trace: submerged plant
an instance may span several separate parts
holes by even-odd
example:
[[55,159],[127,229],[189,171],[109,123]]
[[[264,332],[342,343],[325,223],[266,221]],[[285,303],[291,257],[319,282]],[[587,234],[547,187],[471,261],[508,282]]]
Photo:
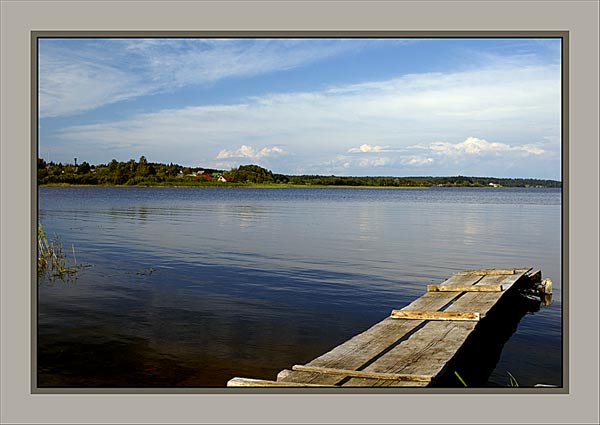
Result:
[[136,275],[139,276],[146,275],[150,275],[158,270],[150,266],[150,268],[144,269],[142,269],[136,272]]

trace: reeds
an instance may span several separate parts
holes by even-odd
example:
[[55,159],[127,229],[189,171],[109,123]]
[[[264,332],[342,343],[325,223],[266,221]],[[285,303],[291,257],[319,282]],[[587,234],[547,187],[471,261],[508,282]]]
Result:
[[55,233],[50,242],[41,224],[38,224],[37,243],[38,241],[38,254],[37,267],[38,275],[47,275],[51,279],[64,279],[77,272],[78,269],[74,245],[72,245],[73,263],[72,267],[69,260],[63,249],[63,245],[59,235]]
[[519,387],[519,385],[517,381],[513,375],[509,372],[507,370],[506,374],[507,373],[509,377],[509,386],[512,387]]

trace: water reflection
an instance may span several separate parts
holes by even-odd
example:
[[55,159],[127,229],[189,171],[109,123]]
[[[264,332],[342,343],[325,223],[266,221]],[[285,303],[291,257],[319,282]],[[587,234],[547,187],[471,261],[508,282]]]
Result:
[[369,244],[359,244],[359,250],[364,251],[380,241],[383,223],[383,217],[384,211],[382,207],[378,205],[361,205],[356,208],[356,212],[358,215],[356,223],[358,231],[358,240]]

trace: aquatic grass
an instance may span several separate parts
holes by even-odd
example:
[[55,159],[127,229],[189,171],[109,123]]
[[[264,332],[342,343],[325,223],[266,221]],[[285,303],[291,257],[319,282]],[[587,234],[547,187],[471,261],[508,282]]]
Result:
[[466,383],[457,371],[454,371],[454,374],[459,380],[463,385],[464,387],[468,387],[468,385]]
[[47,237],[43,228],[41,224],[38,224],[37,240],[38,244],[38,250],[37,269],[38,273],[44,273],[47,269],[50,260],[52,256],[48,242]]
[[83,265],[78,266],[75,252],[75,248],[72,243],[71,248],[73,259],[73,267],[71,264],[65,252],[61,238],[58,234],[54,234],[52,240],[49,240],[46,233],[41,224],[38,224],[37,240],[38,242],[38,251],[37,266],[38,276],[47,276],[52,280],[58,279],[65,280],[74,275]]
[[507,372],[507,373],[509,377],[509,386],[512,387],[519,387],[519,385],[517,381],[513,375],[508,371]]
[[150,266],[150,268],[142,269],[138,271],[135,273],[137,276],[150,275],[158,270]]

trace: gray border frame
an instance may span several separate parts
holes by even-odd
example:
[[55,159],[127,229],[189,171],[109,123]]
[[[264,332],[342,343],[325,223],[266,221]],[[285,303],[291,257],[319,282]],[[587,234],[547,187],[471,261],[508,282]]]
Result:
[[[1,89],[0,222],[1,332],[0,423],[402,423],[599,423],[598,392],[598,165],[598,48],[599,6],[596,0],[547,0],[511,1],[494,0],[442,1],[252,1],[133,1],[117,2],[74,0],[24,2],[4,0],[1,4]],[[30,226],[30,153],[29,56],[30,30],[80,30],[86,28],[102,30],[193,29],[218,30],[228,29],[367,30],[379,29],[498,30],[566,30],[570,32],[570,107],[571,111],[569,159],[569,233],[570,281],[574,283],[569,296],[570,393],[553,395],[400,395],[363,396],[227,395],[34,395],[30,394],[29,328]]]
[[[568,129],[569,107],[568,103],[569,31],[31,31],[31,124],[32,177],[31,203],[32,207],[31,224],[32,253],[31,258],[31,340],[31,390],[33,394],[247,394],[433,394],[524,394],[533,392],[537,394],[568,394],[568,318],[565,313],[568,305],[568,223],[565,219],[568,214],[568,199],[563,188],[568,186],[568,154],[565,159],[569,144]],[[211,387],[185,388],[38,388],[37,383],[37,294],[38,282],[36,268],[37,260],[37,231],[38,215],[37,204],[38,198],[37,175],[38,135],[38,40],[42,38],[82,38],[89,38],[285,38],[438,38],[442,39],[459,38],[546,38],[561,39],[561,146],[562,160],[561,169],[562,187],[561,254],[562,260],[561,275],[562,308],[561,313],[563,386],[558,388],[415,388],[408,387],[365,388],[280,388],[215,388]]]

